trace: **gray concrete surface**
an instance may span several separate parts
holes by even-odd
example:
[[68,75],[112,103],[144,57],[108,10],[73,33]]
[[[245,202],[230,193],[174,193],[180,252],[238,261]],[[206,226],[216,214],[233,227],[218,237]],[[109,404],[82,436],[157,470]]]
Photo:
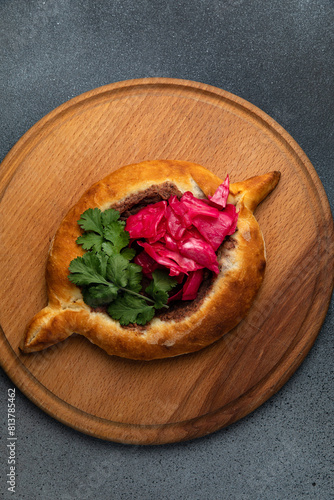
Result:
[[[111,0],[0,0],[0,160],[4,157],[24,132],[48,112],[70,98],[98,86],[125,79],[158,76],[190,79],[217,86],[248,100],[269,114],[287,130],[305,151],[322,181],[332,208],[334,201],[333,157],[334,153],[334,3],[330,0],[251,1],[247,0]],[[18,391],[16,400],[17,432],[16,465],[16,493],[8,493],[5,475],[7,471],[7,390],[14,384],[0,371],[1,419],[0,498],[55,500],[93,499],[272,500],[310,499],[329,500],[334,497],[332,469],[333,461],[333,301],[315,344],[303,364],[280,391],[252,414],[233,425],[204,438],[185,443],[150,447],[128,446],[102,441],[72,430],[45,414]]]

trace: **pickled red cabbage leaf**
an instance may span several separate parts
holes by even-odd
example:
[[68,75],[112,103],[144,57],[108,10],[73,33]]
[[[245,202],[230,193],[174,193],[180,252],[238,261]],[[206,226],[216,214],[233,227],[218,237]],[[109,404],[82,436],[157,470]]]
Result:
[[190,227],[193,222],[193,218],[200,214],[207,217],[217,218],[219,214],[219,210],[215,207],[208,205],[207,200],[203,200],[196,198],[190,191],[186,191],[183,195],[180,200],[173,200],[170,204],[175,214],[179,216],[184,227]]
[[127,220],[125,230],[129,232],[131,239],[147,238],[152,243],[153,243],[163,237],[166,231],[166,221],[165,217],[167,206],[166,200],[152,204],[148,205],[135,214],[129,216]]
[[178,252],[171,250],[167,249],[162,243],[158,242],[151,244],[146,242],[138,241],[138,244],[143,247],[146,252],[155,260],[160,264],[164,265],[170,270],[169,274],[172,276],[178,276],[181,272],[186,274],[190,271],[193,271],[200,268],[202,266],[192,259],[182,255]]
[[181,255],[194,260],[198,264],[198,268],[206,268],[212,271],[217,274],[219,273],[219,268],[218,266],[217,257],[213,248],[209,243],[201,239],[190,237],[190,238],[180,241],[178,245],[179,250]]
[[183,286],[182,291],[182,300],[193,300],[197,297],[197,293],[203,279],[203,273],[204,273],[203,269],[199,269],[190,273],[189,274],[185,283]]
[[218,209],[222,209],[226,207],[227,203],[227,199],[229,194],[229,177],[227,174],[225,181],[221,184],[219,186],[215,192],[213,196],[208,196],[209,201],[211,205],[217,207]]
[[212,247],[215,252],[222,243],[226,236],[231,235],[235,232],[238,218],[238,214],[235,206],[231,204],[227,204],[226,208],[222,211],[220,211],[217,219],[213,219],[204,215],[199,215],[193,218],[193,224],[202,236]]
[[143,250],[143,251],[136,255],[134,259],[134,263],[142,267],[142,272],[146,275],[150,277],[152,276],[152,272],[156,270],[159,266],[159,265],[156,260],[153,259],[148,253]]

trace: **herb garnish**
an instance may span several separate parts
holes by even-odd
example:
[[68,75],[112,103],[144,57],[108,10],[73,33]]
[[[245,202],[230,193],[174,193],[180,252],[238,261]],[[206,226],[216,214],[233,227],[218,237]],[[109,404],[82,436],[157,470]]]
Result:
[[167,307],[168,293],[177,283],[176,278],[169,276],[167,270],[157,269],[152,274],[153,279],[145,291],[146,295],[143,295],[142,286],[142,267],[130,261],[135,257],[135,250],[128,247],[130,239],[128,231],[125,231],[125,222],[120,220],[120,213],[114,209],[108,209],[103,212],[98,208],[90,209],[83,213],[78,222],[84,232],[76,241],[86,252],[82,257],[78,257],[71,261],[69,268],[69,280],[82,288],[82,294],[85,303],[94,308],[106,305],[108,314],[122,325],[133,323],[144,325],[153,318],[156,309]]

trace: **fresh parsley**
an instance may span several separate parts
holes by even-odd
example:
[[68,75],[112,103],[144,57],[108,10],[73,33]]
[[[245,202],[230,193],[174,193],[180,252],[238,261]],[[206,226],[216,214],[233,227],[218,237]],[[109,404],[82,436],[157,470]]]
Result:
[[103,212],[98,208],[90,209],[83,213],[78,222],[84,233],[75,240],[86,252],[82,257],[78,257],[71,261],[69,268],[69,280],[76,285],[81,287],[84,301],[90,306],[94,308],[102,306],[106,307],[108,314],[122,325],[133,323],[144,325],[154,317],[156,309],[167,307],[168,293],[177,283],[175,278],[168,275],[167,270],[158,269],[152,273],[152,280],[145,290],[145,295],[142,289],[142,267],[130,261],[135,257],[135,250],[129,247],[129,234],[125,229],[125,222],[121,220],[119,212],[113,209],[108,209]]
[[124,230],[125,222],[120,220],[119,221],[120,215],[118,211],[113,209],[108,209],[103,212],[97,208],[92,209],[90,208],[82,214],[78,222],[79,226],[85,231],[76,241],[85,250],[91,250],[98,252],[102,250],[108,255],[117,254],[124,248],[128,246],[129,242],[129,233]]
[[177,285],[176,279],[168,275],[165,270],[161,269],[156,269],[152,274],[153,279],[145,291],[152,297],[155,303],[155,308],[162,308],[167,303],[168,299],[168,293],[173,287]]
[[149,305],[143,298],[137,297],[129,294],[125,294],[119,297],[113,302],[109,305],[108,310],[109,315],[114,319],[118,320],[121,325],[127,325],[130,323],[136,323],[140,325],[144,325],[154,317],[155,311],[154,306]]
[[93,284],[108,284],[106,277],[106,270],[108,258],[106,255],[101,252],[95,254],[87,251],[82,257],[78,257],[71,261],[69,268],[71,274],[69,276],[70,281],[75,284],[81,286]]

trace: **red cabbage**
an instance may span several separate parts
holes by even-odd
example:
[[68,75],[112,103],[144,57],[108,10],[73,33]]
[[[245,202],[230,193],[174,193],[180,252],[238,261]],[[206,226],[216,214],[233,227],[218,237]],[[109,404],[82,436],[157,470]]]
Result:
[[225,180],[208,199],[198,199],[189,191],[185,192],[179,200],[175,195],[171,196],[167,202],[163,201],[146,206],[136,214],[128,217],[125,229],[130,232],[130,238],[139,240],[138,244],[145,250],[135,257],[135,263],[141,266],[145,275],[151,277],[154,270],[159,267],[168,268],[170,276],[176,276],[179,284],[184,280],[184,276],[187,275],[186,281],[180,290],[168,300],[194,300],[203,278],[203,269],[206,268],[218,274],[219,270],[216,252],[226,236],[233,234],[236,229],[238,214],[234,205],[227,203],[229,192],[229,179],[227,175]]
[[178,247],[181,255],[185,256],[189,259],[193,259],[198,264],[198,268],[206,268],[218,274],[219,272],[217,257],[211,245],[207,242],[201,239],[191,237],[191,238],[186,239],[179,242]]
[[192,259],[182,255],[178,252],[167,249],[162,243],[158,242],[151,244],[144,242],[138,241],[138,244],[143,247],[148,254],[155,260],[159,263],[169,268],[171,276],[175,276],[180,274],[182,272],[188,274],[189,271],[193,271],[202,267],[197,262]]
[[198,290],[203,279],[203,269],[199,269],[190,273],[182,289],[182,300],[192,300],[196,298]]
[[172,236],[167,233],[164,236],[164,241],[167,249],[175,251],[178,251],[178,247],[177,243],[172,237]]
[[210,204],[218,208],[218,209],[222,209],[226,207],[228,195],[229,195],[229,177],[227,174],[225,181],[218,187],[213,196],[208,196],[208,198],[210,202]]
[[[166,228],[169,234],[175,239],[181,239],[182,235],[183,235],[186,228],[182,223],[182,219],[173,209],[171,205],[167,206],[166,215],[166,219],[167,221]],[[171,203],[171,197],[169,201],[169,203]],[[176,203],[179,203],[178,199]]]
[[176,300],[182,300],[183,290],[183,288],[180,289],[180,290],[173,295],[168,298],[168,302],[166,303],[169,303]]
[[179,204],[182,206],[182,210],[186,210],[182,217],[186,221],[188,225],[191,225],[193,218],[200,214],[214,218],[218,217],[219,213],[218,209],[209,205],[206,200],[201,200],[195,197],[191,192],[187,191],[183,195],[180,200]]
[[125,230],[129,232],[131,239],[146,238],[152,243],[162,238],[166,231],[166,222],[165,217],[167,206],[166,200],[148,205],[142,209],[136,214],[129,216],[127,220]]
[[136,255],[133,262],[142,267],[142,272],[146,275],[150,277],[153,271],[160,267],[156,260],[153,259],[147,252],[143,251]]
[[235,231],[238,217],[235,206],[231,204],[227,204],[226,208],[222,211],[220,211],[217,219],[213,219],[210,217],[199,215],[193,219],[193,223],[205,240],[211,244],[212,247],[216,252],[219,247],[227,235],[232,235]]
[[177,222],[181,225],[182,229],[189,227],[192,224],[191,219],[188,215],[188,210],[185,204],[180,201],[176,196],[171,196],[168,201],[171,208],[174,213],[174,218],[175,222]]

